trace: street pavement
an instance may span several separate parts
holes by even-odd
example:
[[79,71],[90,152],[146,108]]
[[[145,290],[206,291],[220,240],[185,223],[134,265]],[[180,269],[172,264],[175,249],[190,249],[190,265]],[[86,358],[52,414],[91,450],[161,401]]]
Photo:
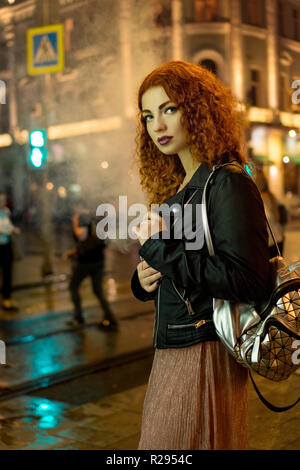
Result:
[[[0,450],[47,450],[99,450],[103,449],[128,450],[137,448],[146,383],[131,388],[123,386],[123,391],[107,395],[95,400],[74,406],[65,401],[57,401],[31,395],[26,390],[33,384],[38,386],[41,378],[53,377],[54,381],[64,374],[74,373],[118,365],[118,360],[133,358],[142,351],[152,351],[153,305],[149,303],[141,303],[131,297],[129,280],[138,259],[136,250],[129,255],[121,254],[112,247],[107,253],[104,281],[104,289],[120,323],[119,331],[107,333],[98,330],[96,324],[102,314],[93,295],[89,282],[85,281],[81,289],[87,318],[87,326],[76,330],[66,328],[66,320],[72,316],[72,306],[67,288],[70,265],[62,262],[60,258],[56,259],[54,283],[45,284],[36,268],[38,255],[31,255],[34,259],[24,258],[15,268],[15,298],[20,308],[17,314],[0,313],[1,333],[7,343],[7,367],[1,366],[0,387],[0,431]],[[261,403],[250,384],[249,389],[249,431],[250,449],[278,450],[282,449],[300,450],[300,404],[288,412],[277,414],[270,411]],[[295,374],[285,382],[275,383],[256,376],[257,383],[266,398],[280,406],[294,402],[300,395],[300,375]],[[294,223],[287,229],[285,255],[290,262],[299,258],[300,224]],[[22,395],[5,399],[5,393],[24,390]]]
[[[80,406],[71,406],[66,403],[25,395],[0,403],[0,450],[137,450],[141,421],[143,401],[146,389],[146,383],[119,393],[112,394]],[[249,387],[249,436],[250,450],[300,450],[300,413],[299,406],[292,410],[279,414],[275,414],[264,407],[255,394],[252,387]],[[257,383],[265,393],[266,397],[274,401],[278,404],[284,404],[295,399],[300,393],[300,377],[295,375],[282,384],[275,384],[262,378],[257,378]]]

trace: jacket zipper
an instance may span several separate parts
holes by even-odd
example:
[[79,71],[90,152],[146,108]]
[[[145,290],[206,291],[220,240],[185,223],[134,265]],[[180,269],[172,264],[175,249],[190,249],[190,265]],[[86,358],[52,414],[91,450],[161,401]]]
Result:
[[158,326],[159,324],[159,314],[160,300],[160,296],[161,282],[159,285],[158,292],[157,309],[155,321],[155,326],[154,343],[154,347],[158,346],[157,345]]
[[207,323],[212,321],[214,320],[200,320],[199,322],[186,324],[184,325],[172,325],[168,324],[168,329],[178,329],[192,327],[198,328]]
[[[189,315],[194,315],[195,313],[193,309],[190,301],[188,298],[186,299],[182,296],[176,287],[172,279],[172,283],[175,290],[181,299],[186,305],[188,310]],[[183,210],[187,205],[193,198],[198,191],[198,189],[196,189],[185,204],[184,205],[184,200],[186,192],[187,187],[185,187],[182,201],[181,205],[182,213],[183,211]],[[176,220],[171,227],[173,228],[176,222]],[[185,295],[185,291],[184,289],[184,294],[182,295]]]
[[[195,312],[192,307],[190,300],[187,298],[185,299],[180,293],[176,287],[173,280],[171,281],[175,290],[181,299],[186,305],[188,310],[188,312],[190,315],[194,315],[195,313]],[[185,294],[185,289],[184,292]]]
[[[160,297],[160,293],[161,283],[159,284],[158,293],[157,310],[156,314],[155,323],[154,344],[154,347],[158,346],[157,345],[158,328],[159,324],[159,317]],[[192,307],[190,302],[189,299],[184,299],[181,294],[180,294],[173,281],[172,282],[173,286],[179,296],[183,301],[186,305],[189,313],[191,315],[195,314]],[[191,325],[197,328],[198,328],[203,324],[211,320],[200,320],[202,321],[196,323]],[[189,200],[186,204],[192,199],[198,190],[196,190],[192,195]],[[176,329],[176,325],[168,325],[168,329],[170,327],[175,327]],[[185,187],[184,196],[185,194],[186,189]],[[182,204],[182,209],[183,207],[183,202]],[[185,294],[185,289],[184,292]]]

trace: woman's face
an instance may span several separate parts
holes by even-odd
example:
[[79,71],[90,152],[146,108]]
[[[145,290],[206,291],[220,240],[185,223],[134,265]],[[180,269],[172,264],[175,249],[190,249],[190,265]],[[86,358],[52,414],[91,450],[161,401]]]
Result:
[[187,148],[185,141],[185,132],[180,121],[181,113],[174,102],[170,99],[162,86],[156,86],[148,89],[142,96],[142,113],[146,126],[149,135],[155,144],[161,152],[167,155],[178,154]]

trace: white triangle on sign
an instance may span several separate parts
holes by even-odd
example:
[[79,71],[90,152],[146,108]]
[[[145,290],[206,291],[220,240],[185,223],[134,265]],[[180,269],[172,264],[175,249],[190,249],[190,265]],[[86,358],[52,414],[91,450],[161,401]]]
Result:
[[39,47],[36,54],[35,59],[35,63],[38,64],[50,62],[57,61],[57,55],[54,50],[48,35],[44,35],[42,39]]

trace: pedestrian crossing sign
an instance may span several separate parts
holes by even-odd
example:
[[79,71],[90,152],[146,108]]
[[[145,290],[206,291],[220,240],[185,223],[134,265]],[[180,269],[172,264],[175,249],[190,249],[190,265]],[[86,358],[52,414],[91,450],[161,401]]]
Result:
[[28,29],[27,32],[27,55],[28,71],[29,75],[43,74],[46,73],[59,72],[64,69],[64,26],[60,24]]

